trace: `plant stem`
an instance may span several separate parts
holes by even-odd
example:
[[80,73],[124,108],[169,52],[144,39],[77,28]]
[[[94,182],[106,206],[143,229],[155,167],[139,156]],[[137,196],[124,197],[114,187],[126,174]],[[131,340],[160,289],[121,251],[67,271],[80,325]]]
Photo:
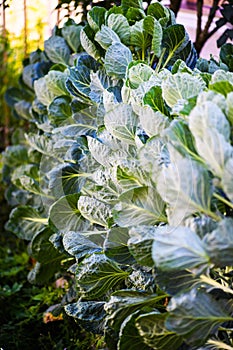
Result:
[[159,59],[159,61],[156,67],[155,72],[158,73],[161,67],[162,63],[162,61],[166,52],[166,48],[163,48],[161,55]]
[[153,63],[156,56],[155,53],[152,55],[151,61],[150,59],[150,65],[151,67]]
[[228,206],[233,209],[233,203],[232,203],[223,197],[219,195],[216,193],[214,193],[213,196],[217,199],[221,201]]
[[220,221],[221,219],[221,217],[214,213],[208,210],[206,210],[202,212],[216,221]]

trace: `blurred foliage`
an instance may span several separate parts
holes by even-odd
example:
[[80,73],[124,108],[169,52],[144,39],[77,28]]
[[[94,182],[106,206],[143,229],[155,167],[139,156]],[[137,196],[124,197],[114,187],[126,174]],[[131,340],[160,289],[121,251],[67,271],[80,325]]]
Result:
[[59,317],[54,317],[51,312],[46,311],[52,305],[60,301],[65,293],[66,284],[54,285],[49,285],[42,288],[32,285],[25,280],[28,272],[32,267],[34,262],[30,260],[28,254],[26,253],[27,247],[25,242],[8,233],[1,231],[0,236],[0,340],[0,345],[6,350],[22,350],[36,350],[40,349],[47,350],[63,350],[64,348],[71,350],[103,349],[104,345],[101,337],[95,336],[86,332],[72,319],[67,317],[65,314]]

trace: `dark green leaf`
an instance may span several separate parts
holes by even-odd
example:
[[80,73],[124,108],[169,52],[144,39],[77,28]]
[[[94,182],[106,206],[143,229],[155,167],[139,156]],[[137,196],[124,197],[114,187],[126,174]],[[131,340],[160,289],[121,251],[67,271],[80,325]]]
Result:
[[47,223],[47,219],[42,217],[41,216],[38,212],[38,211],[33,208],[29,206],[20,206],[14,209],[13,209],[11,213],[8,221],[6,224],[5,228],[10,231],[17,235],[20,238],[27,240],[31,240],[35,233],[39,231],[44,228],[44,227]]
[[145,307],[156,307],[161,306],[166,295],[161,295],[159,296],[155,294],[150,294],[143,291],[125,290],[121,290],[112,294],[111,298],[105,305],[105,309],[108,315],[107,319],[110,327],[117,331],[119,331],[122,323],[129,315],[138,310],[140,310]]
[[135,325],[135,321],[139,315],[141,311],[136,311],[136,312],[130,315],[123,321],[119,334],[119,339],[117,347],[117,349],[122,350],[138,350],[140,347],[140,350],[148,350],[152,349],[150,348],[144,343],[144,339],[140,336],[139,332]]
[[144,226],[140,226],[134,227],[130,229],[129,234],[130,238],[128,241],[129,251],[140,265],[152,267],[154,266],[154,262],[152,258],[152,246],[156,232],[153,226]]
[[80,213],[77,207],[77,203],[80,196],[81,195],[77,193],[73,193],[75,194],[70,194],[59,198],[50,208],[49,215],[49,224],[53,230],[58,231],[66,232],[71,231],[81,231],[86,229],[90,226],[83,218]]
[[103,249],[101,247],[94,243],[83,235],[82,233],[71,231],[69,231],[64,234],[63,240],[63,244],[66,251],[77,259],[83,258],[84,256],[93,254],[94,253],[99,252]]
[[155,281],[158,285],[160,289],[170,294],[170,295],[174,295],[178,293],[182,290],[187,290],[191,288],[194,284],[196,282],[195,277],[196,276],[187,270],[175,271],[168,272],[170,271],[163,272],[165,271],[156,270]]
[[225,218],[219,223],[217,228],[210,233],[206,234],[203,240],[207,252],[210,257],[211,262],[216,266],[219,267],[231,266],[232,262],[233,246],[233,218]]
[[108,258],[109,258],[115,261],[120,264],[130,264],[135,261],[134,260],[134,259],[130,253],[127,244],[129,238],[128,229],[124,228],[113,227],[112,229],[108,231],[106,239],[104,243],[104,252]]
[[70,103],[71,103],[71,98],[68,96],[60,96],[55,98],[48,108],[48,115],[51,122],[54,126],[59,126],[63,124],[67,121],[66,120],[72,116],[72,111]]
[[179,294],[171,299],[168,306],[169,315],[165,323],[166,328],[184,337],[185,342],[193,346],[200,346],[204,344],[209,336],[215,333],[220,325],[225,322],[233,320],[221,306],[221,304],[203,290],[193,289],[191,291]]
[[80,190],[85,181],[85,175],[83,178],[79,171],[79,166],[78,166],[74,164],[68,164],[70,163],[66,164],[63,164],[58,166],[51,170],[48,176],[49,176],[49,187],[52,192],[55,196],[55,197],[59,198],[62,196],[74,193],[76,193],[80,192]]
[[152,256],[155,263],[158,268],[165,271],[180,270],[188,269],[197,268],[201,269],[201,271],[209,266],[209,257],[201,240],[197,235],[188,228],[180,226],[174,227],[165,226],[158,228],[154,228],[155,232],[154,236],[154,241],[152,251]]
[[166,48],[167,52],[166,65],[169,64],[170,61],[173,56],[183,50],[184,48],[187,44],[189,40],[185,31],[185,29],[183,25],[178,24],[174,24],[164,29],[163,33],[162,46],[162,47]]
[[74,317],[83,328],[90,332],[100,334],[103,332],[104,323],[104,319],[106,314],[104,310],[104,302],[82,301],[80,301],[75,303],[69,304],[65,306],[65,310],[69,316]]
[[94,32],[96,32],[102,28],[100,27],[104,24],[105,20],[105,17],[106,9],[103,7],[94,6],[88,13],[87,18],[89,25]]
[[94,42],[94,39],[95,33],[88,24],[81,30],[80,34],[80,38],[83,49],[92,57],[97,60],[101,57],[101,53],[99,49]]
[[65,25],[62,29],[62,35],[70,47],[75,53],[78,52],[79,49],[81,44],[80,37],[80,32],[82,28],[82,26],[72,25]]
[[65,255],[60,253],[49,240],[53,233],[48,227],[35,235],[32,240],[30,246],[32,255],[37,261],[36,266],[29,272],[28,278],[31,283],[43,284],[49,281],[54,275],[57,272],[61,269],[61,260],[65,258]]
[[161,3],[157,2],[156,3],[150,4],[147,11],[147,15],[153,16],[156,20],[158,20],[163,27],[165,26],[166,27],[170,19],[170,14],[169,9],[162,5]]
[[3,158],[4,164],[6,164],[10,167],[14,167],[18,166],[22,164],[27,164],[29,159],[28,156],[28,150],[26,146],[20,145],[16,145],[12,146],[8,146],[2,154]]
[[122,0],[121,3],[122,8],[125,14],[128,10],[128,9],[133,8],[139,9],[143,10],[143,4],[142,0]]
[[195,148],[195,142],[187,123],[183,120],[174,120],[170,125],[165,131],[164,134],[166,138],[181,155],[184,156],[193,158],[195,160],[199,160],[199,157]]
[[87,299],[93,299],[101,297],[114,287],[118,283],[126,279],[129,273],[122,270],[119,267],[115,262],[109,259],[103,254],[92,254],[90,257],[86,258],[78,265],[78,269],[76,271],[76,276],[77,286],[81,295]]
[[90,75],[90,69],[84,65],[77,65],[79,66],[69,68],[69,76],[66,83],[68,89],[71,94],[75,94],[73,93],[76,92],[75,96],[84,95],[85,99],[89,97],[90,89],[90,84],[91,80]]
[[109,27],[118,35],[123,44],[128,45],[129,45],[130,41],[130,27],[126,17],[121,14],[117,14],[114,13],[110,14],[107,20],[108,26]]
[[158,111],[167,116],[169,116],[170,115],[168,107],[162,96],[162,91],[161,87],[157,86],[154,86],[144,95],[143,102],[145,105],[149,105],[155,112]]
[[142,21],[137,22],[130,28],[131,34],[130,41],[131,45],[135,46],[136,48],[141,50],[142,52],[142,60],[146,59],[145,58],[145,54],[146,50],[151,44],[151,37],[148,33],[144,28],[144,19],[140,20]]
[[153,349],[166,350],[170,349],[175,350],[179,348],[183,342],[183,338],[174,332],[167,330],[164,324],[165,320],[167,316],[167,312],[162,314],[156,311],[147,314],[141,315],[136,318],[136,326],[140,335],[143,339],[144,343],[148,346]]
[[44,42],[44,45],[45,51],[50,60],[55,63],[59,63],[67,65],[69,63],[70,55],[70,50],[63,37],[57,36],[53,36]]

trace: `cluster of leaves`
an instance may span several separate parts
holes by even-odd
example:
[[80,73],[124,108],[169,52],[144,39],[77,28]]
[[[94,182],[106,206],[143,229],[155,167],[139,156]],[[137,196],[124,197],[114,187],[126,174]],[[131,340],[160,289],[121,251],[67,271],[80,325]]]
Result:
[[[63,311],[63,317],[50,317],[50,322],[46,321],[48,313],[47,310],[49,306],[61,300],[65,293],[65,289],[61,287],[51,285],[40,287],[30,284],[26,279],[28,271],[31,267],[32,261],[26,252],[27,247],[24,241],[7,232],[1,231],[0,238],[1,245],[0,252],[0,275],[1,279],[0,288],[0,343],[5,350],[14,349],[18,350],[23,348],[26,350],[42,349],[47,350],[55,349],[62,350],[66,348],[70,350],[75,349],[85,350],[90,349],[95,345],[95,349],[99,349],[100,337],[89,334],[76,324],[74,320],[67,316]],[[103,341],[101,347],[103,349]]]
[[20,144],[6,148],[4,174],[10,185],[6,194],[10,204],[15,206],[5,227],[29,243],[29,250],[36,263],[27,277],[31,283],[44,284],[58,273],[71,273],[73,283],[62,302],[68,315],[72,316],[87,330],[104,335],[108,349],[171,349],[188,350],[232,347],[232,270],[231,266],[233,226],[232,212],[233,206],[232,175],[233,74],[229,71],[232,58],[229,47],[221,51],[221,61],[196,61],[195,51],[183,26],[175,23],[173,13],[159,3],[150,4],[146,15],[141,1],[123,0],[121,6],[109,9],[94,7],[88,14],[88,24],[82,27],[70,22],[45,42],[45,51],[32,54],[29,65],[24,68],[23,79],[34,98],[30,100],[18,100],[13,103],[14,111],[30,122],[31,128]]

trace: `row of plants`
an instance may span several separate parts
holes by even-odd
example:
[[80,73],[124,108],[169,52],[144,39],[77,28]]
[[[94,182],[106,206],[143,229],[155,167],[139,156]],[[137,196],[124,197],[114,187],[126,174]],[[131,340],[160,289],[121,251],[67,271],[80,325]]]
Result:
[[53,308],[54,317],[65,311],[88,331],[103,335],[108,349],[177,349],[181,350],[232,349],[232,238],[233,234],[232,217],[233,202],[232,171],[233,75],[232,71],[233,47],[229,43],[222,47],[219,61],[199,59],[184,27],[176,23],[173,13],[158,2],[151,4],[145,13],[141,1],[122,0],[121,5],[108,10],[96,6],[88,13],[86,26],[78,25],[69,20],[62,29],[54,30],[53,36],[45,42],[44,50],[31,53],[29,65],[25,66],[21,80],[21,89],[8,91],[6,97],[15,114],[29,121],[26,135],[18,135],[18,143],[5,149],[3,175],[8,186],[6,197],[13,208],[5,228],[28,242],[28,252],[37,261],[27,276],[30,283],[43,285],[59,276],[69,276],[69,290],[58,306]]

